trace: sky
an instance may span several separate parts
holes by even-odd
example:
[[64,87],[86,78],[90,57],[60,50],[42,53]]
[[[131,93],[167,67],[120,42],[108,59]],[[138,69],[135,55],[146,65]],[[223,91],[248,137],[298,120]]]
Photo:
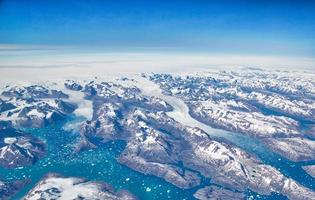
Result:
[[0,42],[2,49],[12,45],[45,46],[87,48],[100,48],[118,50],[122,49],[135,50],[187,51],[196,52],[202,51],[220,53],[230,53],[262,55],[298,55],[311,57],[315,56],[315,1],[287,1],[283,0],[273,1],[242,1],[236,0],[230,1],[192,0],[147,1],[73,0],[0,0]]

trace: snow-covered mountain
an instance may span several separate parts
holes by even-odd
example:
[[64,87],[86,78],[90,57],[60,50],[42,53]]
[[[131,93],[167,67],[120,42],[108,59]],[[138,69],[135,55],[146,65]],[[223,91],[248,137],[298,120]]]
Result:
[[14,168],[22,166],[30,165],[34,163],[45,155],[45,143],[41,140],[31,135],[31,134],[20,131],[12,127],[12,123],[9,121],[0,121],[0,166],[8,168]]
[[[226,141],[216,140],[201,129],[190,127],[180,123],[168,116],[166,112],[172,112],[169,104],[161,99],[151,98],[141,94],[141,86],[122,86],[118,90],[116,85],[111,83],[103,83],[99,84],[89,83],[83,90],[88,98],[93,101],[93,119],[86,122],[81,128],[81,136],[85,147],[95,147],[112,140],[125,140],[128,144],[118,159],[120,163],[142,173],[159,177],[181,188],[191,188],[199,185],[203,177],[211,178],[212,182],[244,193],[248,188],[260,194],[270,194],[274,192],[281,193],[292,199],[301,198],[312,199],[315,193],[282,174],[276,169],[263,163],[258,159],[250,154]],[[285,130],[286,126],[291,125],[286,120],[295,122],[291,119],[276,119],[274,123],[281,129]],[[298,135],[297,131],[286,128],[290,136]],[[265,119],[261,113],[260,117],[268,121],[272,119]],[[270,134],[270,138],[277,135]]]
[[137,198],[130,193],[126,191],[122,190],[115,192],[110,185],[106,184],[107,183],[89,181],[81,178],[73,177],[64,177],[58,174],[51,174],[46,175],[24,198],[26,200],[37,200],[41,199],[50,200],[56,199],[61,200],[80,199],[99,200],[134,200]]
[[200,121],[213,127],[230,131],[243,133],[259,139],[276,152],[294,161],[309,161],[315,159],[315,140],[308,139],[314,135],[310,134],[305,134],[304,128],[305,124],[312,124],[314,127],[315,84],[314,80],[310,78],[300,77],[296,75],[288,73],[257,71],[240,72],[228,71],[224,71],[215,73],[188,75],[152,74],[147,77],[161,86],[162,91],[166,94],[175,96],[185,101],[189,108],[191,116]]
[[2,92],[2,98],[0,102],[1,107],[3,107],[1,112],[0,119],[5,120],[9,120],[18,126],[23,127],[44,127],[50,124],[53,124],[60,120],[64,120],[68,114],[72,113],[77,107],[75,104],[67,102],[66,100],[69,96],[59,90],[49,89],[43,86],[35,85],[30,86],[22,87],[16,87],[14,86]]
[[[312,176],[314,171],[311,164],[315,159],[315,145],[314,134],[310,134],[315,126],[315,82],[311,79],[276,72],[254,71],[245,72],[224,71],[201,74],[178,75],[170,74],[150,74],[134,75],[110,81],[98,79],[88,80],[66,80],[58,85],[59,88],[36,84],[29,86],[21,86],[9,85],[3,89],[0,99],[0,166],[10,168],[29,166],[45,156],[46,143],[33,135],[31,130],[52,126],[58,122],[77,117],[76,110],[91,109],[92,116],[79,120],[79,126],[74,133],[76,139],[74,144],[66,144],[72,147],[73,153],[78,154],[91,148],[103,148],[105,143],[112,141],[125,141],[125,146],[117,156],[117,160],[120,164],[145,175],[156,176],[181,189],[196,189],[194,197],[198,199],[243,199],[249,190],[261,195],[270,195],[278,193],[290,199],[305,200],[315,199],[315,191],[289,176],[271,163],[266,162],[252,152],[224,134],[233,133],[251,138],[256,142],[299,165],[305,161],[309,165],[302,168]],[[123,191],[116,192],[106,184],[74,177],[66,177],[62,175],[49,173],[25,196],[25,200],[38,199],[136,199],[129,192]],[[11,187],[13,192],[21,188],[0,183],[0,196],[7,197]],[[90,102],[91,107],[85,108],[84,102]],[[215,136],[208,131],[217,131]],[[152,85],[146,85],[148,80]],[[204,180],[210,180],[205,185]]]

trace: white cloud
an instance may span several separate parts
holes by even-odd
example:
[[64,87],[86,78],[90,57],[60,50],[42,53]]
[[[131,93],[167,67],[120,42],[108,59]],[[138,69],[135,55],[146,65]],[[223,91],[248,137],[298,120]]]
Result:
[[24,79],[54,79],[54,78],[108,76],[116,74],[127,73],[152,72],[161,72],[192,71],[208,69],[220,69],[242,67],[256,67],[270,69],[289,70],[308,70],[315,71],[315,59],[311,58],[296,57],[264,56],[248,56],[240,55],[206,54],[172,53],[103,53],[79,52],[61,50],[57,52],[51,52],[25,53],[22,55],[18,55],[6,57],[0,56],[0,78],[9,80]]

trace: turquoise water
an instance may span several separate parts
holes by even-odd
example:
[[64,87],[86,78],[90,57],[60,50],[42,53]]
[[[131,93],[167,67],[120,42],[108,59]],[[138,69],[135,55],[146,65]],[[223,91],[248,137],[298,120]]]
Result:
[[1,178],[12,180],[17,179],[29,179],[33,181],[12,199],[20,199],[46,174],[50,172],[55,172],[67,176],[74,176],[86,178],[91,180],[104,181],[110,184],[116,189],[127,189],[142,199],[187,199],[196,190],[182,190],[172,185],[157,177],[143,175],[124,166],[119,164],[116,159],[123,150],[125,145],[123,141],[110,142],[97,149],[84,151],[78,154],[73,151],[78,141],[77,133],[73,133],[68,131],[63,130],[63,124],[58,125],[41,129],[29,129],[28,131],[39,137],[47,142],[48,152],[45,158],[39,161],[33,166],[15,169],[6,169],[0,168]]
[[[164,181],[163,179],[152,176],[146,176],[120,164],[115,160],[123,150],[125,145],[124,141],[117,141],[108,143],[97,149],[89,150],[79,153],[74,153],[74,148],[78,141],[78,134],[74,132],[63,130],[64,124],[59,124],[54,126],[38,129],[28,129],[32,134],[46,141],[48,150],[46,157],[42,159],[32,166],[15,169],[6,169],[0,168],[1,178],[13,180],[16,179],[30,179],[31,183],[26,186],[21,192],[16,195],[13,199],[20,199],[46,174],[50,172],[55,172],[67,176],[73,176],[86,178],[91,180],[104,181],[110,184],[116,189],[127,189],[141,199],[193,199],[192,194],[199,188],[209,184],[209,180],[205,179],[200,187],[188,190],[180,189]],[[274,195],[267,197],[248,191],[247,193],[248,199],[287,199],[282,196],[274,194]],[[291,171],[295,169],[291,164],[280,160],[276,165],[283,169]],[[306,181],[304,175],[296,175],[297,178],[303,180],[303,184],[308,185],[310,188],[314,180]],[[296,167],[296,174],[301,173],[300,167]],[[69,123],[75,123],[72,118]]]

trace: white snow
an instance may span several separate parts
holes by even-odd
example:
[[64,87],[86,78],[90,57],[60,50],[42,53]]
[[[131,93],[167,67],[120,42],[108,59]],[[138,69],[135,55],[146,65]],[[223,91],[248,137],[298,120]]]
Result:
[[16,142],[17,140],[17,138],[13,137],[7,137],[5,138],[4,139],[4,143],[8,144],[12,144]]
[[[112,194],[103,192],[101,185],[93,182],[85,182],[81,179],[77,178],[68,178],[50,177],[40,182],[25,198],[27,200],[36,200],[42,198],[48,199],[57,198],[57,196],[59,200],[64,200],[75,199],[79,196],[83,197],[86,199],[105,199],[113,196]],[[61,192],[44,192],[53,188],[57,189]]]
[[[158,85],[150,81],[145,78],[140,77],[136,76],[138,77],[134,77],[137,81],[137,86],[141,91],[144,95],[157,97],[161,99],[172,106],[174,108],[172,111],[168,112],[167,113],[168,116],[185,125],[192,127],[197,127],[205,131],[206,131],[206,133],[210,135],[229,138],[234,137],[231,134],[226,131],[220,129],[216,129],[206,125],[196,120],[190,116],[188,106],[181,99],[171,96],[169,96],[162,94],[161,90]],[[136,111],[140,113],[141,115],[141,111]]]

